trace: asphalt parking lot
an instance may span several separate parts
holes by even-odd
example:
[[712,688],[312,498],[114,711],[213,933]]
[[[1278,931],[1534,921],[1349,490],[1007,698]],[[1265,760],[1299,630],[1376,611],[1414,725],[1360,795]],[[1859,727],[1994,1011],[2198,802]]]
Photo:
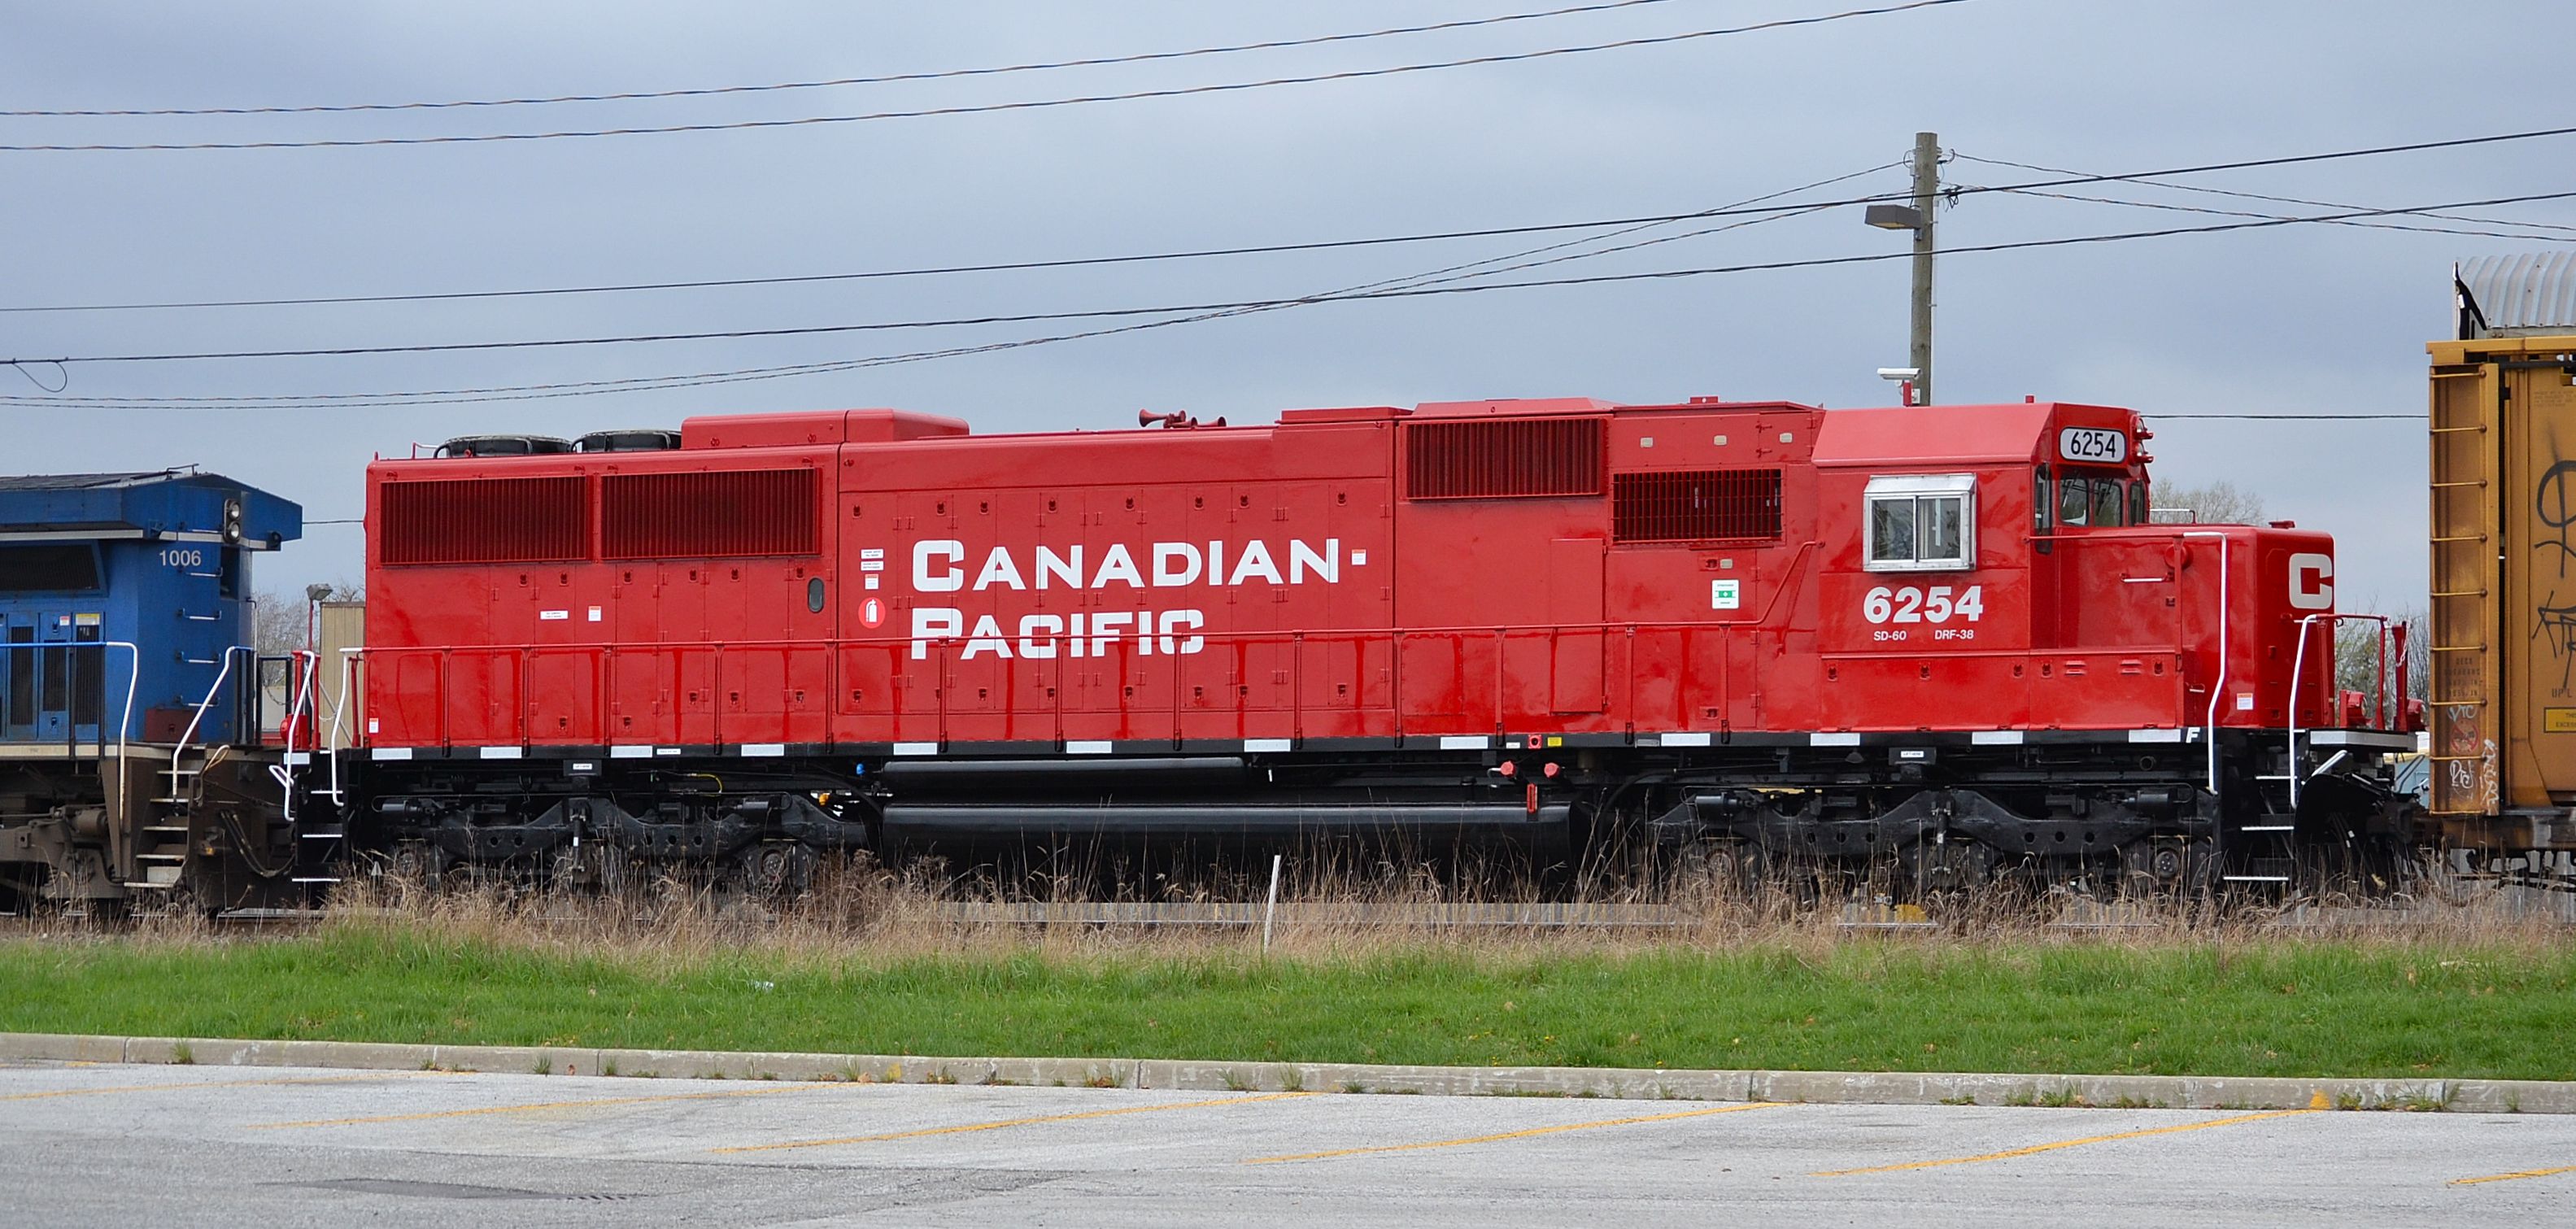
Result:
[[283,1227],[357,1224],[672,1225],[957,1224],[1474,1224],[2054,1225],[2114,1213],[2122,1226],[2556,1223],[2576,1204],[2576,1117],[2502,1114],[1842,1106],[1299,1093],[1211,1094],[1110,1089],[773,1082],[19,1062],[0,1065],[0,1223],[31,1227],[119,1223]]

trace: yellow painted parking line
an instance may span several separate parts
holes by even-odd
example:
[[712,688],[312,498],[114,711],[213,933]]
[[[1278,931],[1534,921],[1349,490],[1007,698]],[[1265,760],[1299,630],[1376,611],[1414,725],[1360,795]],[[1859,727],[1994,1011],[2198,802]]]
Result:
[[1316,1096],[1314,1092],[1289,1092],[1155,1105],[1126,1107],[855,1136],[720,1147],[708,1151],[725,1154],[823,1147],[959,1134],[1027,1126],[1157,1112],[1219,1107]]
[[801,1083],[754,1089],[643,1096],[595,1098],[552,1102],[304,1121],[252,1124],[244,1129],[294,1129],[426,1120],[612,1106],[747,1097],[859,1086],[851,1083]]
[[2456,1179],[2447,1184],[2453,1186],[2472,1185],[2514,1180],[2537,1178],[2576,1172],[2576,1165]]
[[1719,1114],[1778,1107],[1788,1103],[1752,1102],[1692,1110],[1532,1128],[1508,1132],[1446,1140],[1350,1148],[1246,1159],[1243,1164],[1267,1164],[1306,1161],[1369,1154],[1424,1150],[1512,1140],[1573,1131],[1696,1118]]
[[165,1084],[63,1089],[0,1095],[0,1101],[10,1101],[121,1093],[148,1092],[211,1088],[215,1089],[266,1086],[316,1085],[407,1078],[427,1073],[399,1071],[383,1071],[360,1075],[325,1077],[297,1077],[233,1081],[174,1082]]
[[2317,1109],[2298,1109],[2251,1114],[2213,1120],[2059,1141],[1986,1154],[1814,1173],[1816,1177],[1845,1176],[1914,1170],[2010,1159],[2063,1149],[2123,1140],[2167,1135],[2271,1119],[2325,1112]]

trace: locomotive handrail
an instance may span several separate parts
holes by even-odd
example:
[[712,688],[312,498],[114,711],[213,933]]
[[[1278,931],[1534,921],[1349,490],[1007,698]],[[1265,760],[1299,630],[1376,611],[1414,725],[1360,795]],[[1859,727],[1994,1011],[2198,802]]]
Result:
[[238,653],[256,654],[256,649],[250,646],[226,646],[222,656],[218,675],[203,699],[195,708],[190,721],[172,750],[172,765],[175,770],[204,718],[229,676],[233,656]]
[[[1198,633],[1209,641],[1239,646],[1286,644],[1290,650],[1292,705],[1288,715],[1294,736],[1304,738],[1309,714],[1304,687],[1310,642],[1348,641],[1361,651],[1374,641],[1387,647],[1391,715],[1402,734],[1408,691],[1402,680],[1403,661],[1412,647],[1435,639],[1461,648],[1470,638],[1489,640],[1506,650],[1520,638],[1543,638],[1553,646],[1572,636],[1655,633],[1679,634],[1685,648],[1680,666],[1686,681],[1695,664],[1687,650],[1712,633],[1757,635],[1773,628],[1770,618],[1784,599],[1775,596],[1761,619],[1734,622],[1684,621],[1645,623],[1522,624],[1394,629],[1270,630]],[[334,751],[347,747],[346,691],[356,685],[349,675],[367,654],[427,654],[437,658],[438,743],[453,746],[452,704],[458,658],[467,654],[510,659],[523,694],[535,684],[526,662],[537,653],[582,655],[604,706],[608,661],[619,653],[658,656],[695,652],[722,654],[730,661],[751,650],[823,653],[831,674],[839,673],[834,653],[858,647],[897,651],[911,643],[908,637],[881,636],[857,639],[676,642],[454,646],[370,646],[343,650],[344,691],[330,724]],[[940,658],[933,715],[944,741],[954,716],[945,693],[956,663],[944,655]],[[1055,656],[1057,692],[1051,716],[1061,742],[1069,700],[1064,685],[1065,667],[1060,650]],[[713,741],[722,743],[722,698],[710,693],[708,717]],[[1721,652],[1718,673],[1720,695],[1731,695],[1732,657]],[[1483,711],[1499,730],[1509,723],[1499,694]],[[524,746],[534,734],[523,716],[509,723]],[[605,708],[594,705],[601,742],[609,739]],[[1626,688],[1633,727],[1636,680],[1632,669]],[[947,635],[929,642],[952,649],[966,638]],[[1059,649],[1076,639],[1058,634],[1043,639]],[[1960,654],[1984,656],[2003,651],[1962,650]],[[1118,654],[1128,663],[1131,650],[1122,645]],[[1496,662],[1508,682],[1508,661]],[[524,701],[508,706],[526,713]]]
[[355,687],[356,670],[365,651],[364,647],[344,647],[339,650],[342,656],[341,685],[333,706],[329,749],[331,786],[328,795],[336,805],[346,802],[340,780],[341,736],[345,728],[344,718],[348,707],[350,694]]
[[[2206,733],[2207,787],[2215,803],[2220,799],[2217,742],[2218,715],[2228,679],[2231,621],[2230,586],[2230,550],[2233,535],[2218,531],[2186,530],[2175,534],[2178,539],[2209,538],[2218,540],[2220,553],[2219,568],[2217,669],[2210,688]],[[2223,834],[2224,825],[2222,821],[2213,830]]]
[[[343,698],[332,721],[335,749],[353,735],[344,718],[349,673],[368,654],[419,654],[434,659],[437,676],[428,686],[437,705],[436,744],[451,747],[471,715],[455,713],[454,699],[469,682],[456,674],[467,656],[488,660],[500,683],[515,679],[518,695],[491,715],[516,711],[495,734],[525,746],[542,740],[533,727],[538,713],[530,698],[537,684],[536,655],[575,655],[585,662],[593,695],[587,704],[575,700],[575,711],[586,709],[593,728],[574,741],[607,743],[615,740],[611,682],[614,664],[621,655],[683,659],[692,654],[713,655],[699,667],[717,671],[704,713],[692,716],[685,708],[672,716],[684,725],[702,722],[707,735],[681,735],[682,741],[696,744],[702,736],[721,746],[724,737],[777,737],[766,733],[735,733],[724,712],[723,685],[732,663],[767,652],[820,654],[827,686],[819,715],[796,710],[757,714],[761,720],[783,722],[788,730],[817,722],[829,729],[846,687],[840,676],[853,666],[850,652],[886,652],[896,699],[884,717],[899,727],[918,723],[906,717],[929,718],[942,744],[952,738],[961,714],[947,691],[961,680],[955,650],[969,638],[957,635],[920,638],[920,643],[942,649],[931,666],[932,702],[922,712],[900,698],[907,690],[898,654],[917,641],[899,633],[856,637],[803,638],[775,637],[752,640],[663,641],[627,644],[613,642],[458,645],[370,646],[345,650]],[[1347,642],[1363,664],[1382,653],[1383,702],[1366,699],[1375,688],[1364,689],[1354,706],[1374,712],[1382,703],[1398,737],[1406,735],[1420,714],[1408,712],[1413,688],[1407,676],[1407,656],[1418,656],[1426,642],[1448,642],[1453,652],[1484,640],[1495,652],[1496,687],[1477,708],[1492,730],[1502,730],[1510,723],[1514,645],[1527,641],[1550,651],[1574,637],[1618,635],[1631,641],[1624,654],[1626,725],[1632,734],[1642,718],[1636,707],[1641,691],[1634,638],[1642,634],[1673,634],[1681,637],[1676,695],[1685,694],[1700,665],[1695,659],[1708,634],[1760,636],[1782,630],[1780,620],[1796,582],[1821,544],[1810,540],[1801,544],[1761,611],[1754,618],[1726,621],[1699,619],[1640,622],[1545,623],[1289,629],[1193,630],[1192,635],[1212,647],[1232,646],[1236,660],[1232,685],[1243,684],[1252,672],[1244,652],[1258,646],[1285,647],[1287,711],[1264,710],[1283,718],[1292,737],[1307,738],[1314,725],[1306,673],[1318,664],[1315,647]],[[1026,676],[1006,667],[996,681],[1015,697],[1028,685],[1041,685],[1050,674],[1056,683],[1049,712],[1042,714],[1015,700],[993,715],[1015,730],[1033,721],[1045,721],[1059,743],[1073,731],[1069,713],[1074,707],[1066,648],[1086,640],[1060,633],[1026,639],[1052,647],[1052,669]],[[2232,616],[2228,609],[2229,531],[2154,530],[2124,534],[2130,541],[2181,540],[2194,536],[2221,540],[2220,669],[2205,718],[2205,737],[2213,744],[2226,681],[2225,647],[2232,636]],[[1124,639],[1101,657],[1117,659],[1114,671],[1121,684],[1152,681],[1170,686],[1171,738],[1185,734],[1192,709],[1178,689],[1191,684],[1176,661],[1169,680],[1152,680],[1150,673],[1135,675],[1137,656],[1159,656],[1152,647]],[[1720,651],[1716,672],[1721,711],[1732,705],[1732,653]],[[1670,714],[1687,729],[1693,722],[1688,704]],[[1133,729],[1134,704],[1112,705],[1103,712],[1124,712]],[[2006,650],[1960,649],[1955,655],[1991,656]],[[2187,645],[2178,641],[2173,651],[2179,660],[2190,655]],[[1221,662],[1202,661],[1198,669],[1224,668]],[[486,735],[471,742],[501,741]],[[405,741],[417,740],[420,731],[413,730]],[[2178,631],[2187,614],[2177,613]]]
[[[283,724],[285,754],[281,755],[279,763],[271,768],[281,788],[281,820],[291,827],[294,821],[294,754],[298,726],[312,702],[313,685],[320,655],[310,650],[291,650],[288,655],[290,667],[300,659],[303,668],[291,686],[288,717]],[[308,740],[318,744],[318,737],[309,729],[304,732]]]
[[140,668],[139,646],[133,642],[117,641],[103,641],[105,646],[124,648],[129,654],[128,687],[118,726],[117,751],[117,800],[113,809],[115,822],[120,825],[124,824],[128,795],[127,777],[128,743],[132,710]]
[[[2295,810],[2303,777],[2299,755],[2299,706],[2307,644],[2312,626],[2322,620],[2329,626],[2331,636],[2344,620],[2368,621],[2378,624],[2378,688],[2373,697],[2373,721],[2375,725],[2385,726],[2386,639],[2390,618],[2384,615],[2336,612],[2313,614],[2301,618],[2289,692],[2288,719],[2289,781],[2289,804]],[[2337,680],[2330,665],[2323,679],[2328,685],[2330,698]]]
[[[1607,634],[1633,628],[1644,631],[1743,630],[1768,626],[1750,621],[1704,621],[1637,622],[1605,620],[1593,623],[1470,624],[1433,626],[1279,629],[1240,631],[1189,628],[1188,636],[1207,640],[1286,643],[1297,634],[1313,638],[1355,637],[1489,635],[1497,631],[1517,633],[1561,632]],[[508,653],[539,650],[614,651],[749,649],[831,649],[910,646],[913,636],[891,636],[730,640],[569,643],[520,642],[465,645],[372,645],[343,650],[353,654],[487,652]],[[1054,633],[1031,641],[1060,645],[1093,637]],[[966,642],[971,637],[954,634],[921,638],[926,644],[953,645]]]
[[[331,722],[334,751],[343,747],[350,670],[366,655],[427,654],[436,658],[438,676],[433,682],[440,745],[453,745],[453,675],[460,655],[509,657],[523,698],[535,685],[528,667],[536,654],[572,653],[586,658],[604,706],[607,660],[617,654],[663,655],[688,652],[739,655],[747,651],[813,652],[825,655],[827,673],[838,674],[837,652],[858,647],[895,651],[912,644],[910,637],[883,636],[854,639],[729,641],[573,644],[367,646],[344,649],[344,690]],[[1304,737],[1306,647],[1313,642],[1348,641],[1357,649],[1382,641],[1390,650],[1391,701],[1400,722],[1404,691],[1400,677],[1404,646],[1427,640],[1446,640],[1455,645],[1470,637],[1491,638],[1502,647],[1519,638],[1544,635],[1553,645],[1569,635],[1598,635],[1645,630],[1677,632],[1694,641],[1703,632],[1759,631],[1755,622],[1621,624],[1606,621],[1590,624],[1520,624],[1419,628],[1299,629],[1193,633],[1204,640],[1241,647],[1264,644],[1289,646],[1295,698],[1291,718],[1298,737]],[[952,716],[946,693],[955,663],[943,655],[937,665],[935,717],[944,737]],[[1075,642],[1075,636],[1055,635],[1043,639],[1056,648],[1056,723],[1060,741],[1066,697],[1062,647]],[[711,740],[722,743],[722,702],[710,695]],[[963,642],[965,637],[947,636],[928,641],[947,649]],[[1498,730],[1506,722],[1498,701],[1489,711]],[[511,722],[523,740],[531,734],[523,717]],[[598,707],[601,737],[606,738],[606,711]],[[511,707],[526,712],[524,698]],[[1118,651],[1123,659],[1131,650],[1122,645]]]

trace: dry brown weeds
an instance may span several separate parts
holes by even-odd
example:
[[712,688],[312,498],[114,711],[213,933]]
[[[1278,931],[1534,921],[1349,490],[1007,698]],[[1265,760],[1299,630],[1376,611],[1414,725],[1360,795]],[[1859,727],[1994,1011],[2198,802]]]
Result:
[[[2094,944],[2146,949],[2320,942],[2422,948],[2561,946],[2576,932],[2568,899],[2543,894],[2480,890],[2463,899],[2211,901],[2154,896],[2120,899],[2002,889],[1905,908],[1776,880],[1748,889],[1724,889],[1705,877],[1673,876],[1593,902],[1551,903],[1537,887],[1495,879],[1464,890],[1431,874],[1357,874],[1346,866],[1288,873],[1266,948],[1261,892],[1223,878],[1120,904],[1126,913],[1036,890],[944,875],[934,864],[897,874],[863,858],[819,869],[809,890],[789,900],[761,900],[672,876],[617,894],[461,880],[434,885],[383,876],[345,882],[318,925],[331,929],[401,932],[512,949],[664,965],[742,954],[793,967],[938,956],[1277,958],[1329,961],[1435,951],[1511,959],[1763,947],[1821,961],[1850,945],[2015,948]],[[264,932],[175,916],[138,923],[136,934],[155,943],[222,943],[254,939]]]

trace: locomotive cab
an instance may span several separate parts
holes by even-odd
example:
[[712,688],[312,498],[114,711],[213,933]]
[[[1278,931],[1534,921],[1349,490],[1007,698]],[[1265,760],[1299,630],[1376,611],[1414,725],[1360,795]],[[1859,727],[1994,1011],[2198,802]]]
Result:
[[2146,437],[2132,411],[2069,404],[1846,410],[1826,415],[1817,448],[1823,566],[1819,628],[1829,685],[1827,728],[1862,729],[2179,728],[2183,726],[2177,600],[2135,584],[2098,593],[2082,579],[2101,570],[2107,545],[2094,537],[2144,522],[2147,456],[2134,443]]
[[[219,475],[173,471],[0,477],[0,911],[40,902],[79,910],[169,902],[187,894],[215,906],[295,890],[285,880],[283,847],[259,799],[274,799],[258,729],[250,609],[252,558],[301,535],[301,509],[287,501]],[[206,806],[210,790],[226,793],[222,811]]]

